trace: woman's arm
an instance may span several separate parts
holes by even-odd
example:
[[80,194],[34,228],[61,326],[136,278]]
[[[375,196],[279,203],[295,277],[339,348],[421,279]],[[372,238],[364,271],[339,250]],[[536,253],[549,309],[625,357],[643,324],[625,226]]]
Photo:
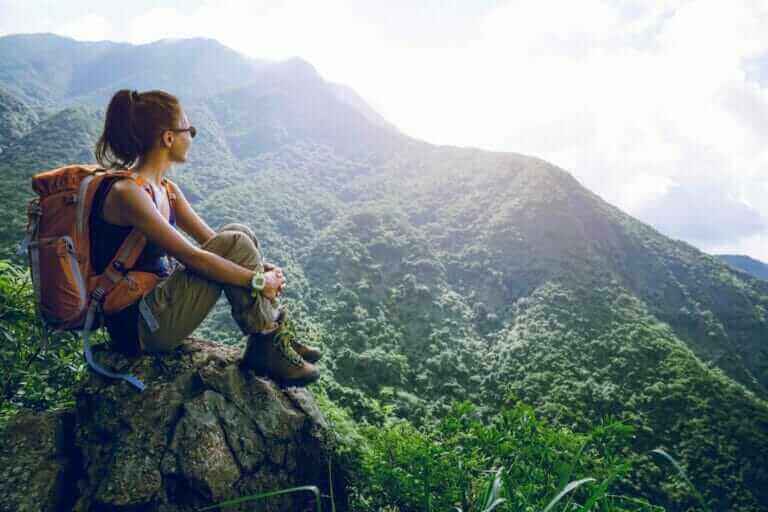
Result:
[[[193,209],[178,186],[174,183],[170,182],[172,191],[176,196],[176,218],[178,226],[186,233],[195,239],[198,243],[203,244],[216,234]],[[263,262],[265,272],[276,270],[279,278],[283,281],[276,293],[281,293],[285,286],[285,278],[282,269],[269,262]]]
[[172,190],[176,197],[176,205],[175,212],[177,225],[201,245],[215,235],[214,230],[209,227],[202,218],[201,219],[192,208],[179,187],[174,183],[170,181]]
[[[149,241],[157,245],[188,267],[206,278],[222,283],[246,287],[250,287],[254,271],[241,266],[218,255],[195,246],[178,233],[155,207],[149,195],[131,180],[120,180],[112,188],[106,199],[106,208],[110,213],[110,222],[122,225],[130,225],[140,230]],[[197,235],[202,236],[209,233],[198,225],[192,228]],[[201,220],[201,225],[210,230]],[[215,235],[211,229],[210,236]]]
[[[181,190],[175,183],[169,181],[172,191],[176,196],[176,207],[175,212],[178,224],[184,232],[191,236],[201,245],[215,235],[214,230],[210,228],[207,224],[194,210],[191,206]],[[265,289],[263,292],[266,296],[271,298],[282,293],[286,285],[285,277],[281,268],[264,261],[263,266],[266,273]]]

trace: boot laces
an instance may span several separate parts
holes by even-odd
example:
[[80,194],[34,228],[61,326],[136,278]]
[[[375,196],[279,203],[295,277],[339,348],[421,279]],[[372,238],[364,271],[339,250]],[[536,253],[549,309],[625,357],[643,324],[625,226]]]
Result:
[[298,367],[303,366],[305,362],[301,356],[295,351],[292,345],[295,336],[287,330],[280,328],[276,334],[273,342],[278,350],[278,353],[292,365]]

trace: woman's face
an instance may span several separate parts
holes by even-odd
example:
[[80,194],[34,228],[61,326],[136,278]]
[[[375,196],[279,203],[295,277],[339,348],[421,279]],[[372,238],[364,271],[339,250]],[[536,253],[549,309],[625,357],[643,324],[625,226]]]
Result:
[[[170,132],[173,136],[173,141],[169,149],[170,157],[173,162],[187,162],[187,153],[191,144],[192,138],[189,131],[176,131],[174,132]],[[185,112],[181,110],[180,120],[176,128],[183,129],[191,126]]]

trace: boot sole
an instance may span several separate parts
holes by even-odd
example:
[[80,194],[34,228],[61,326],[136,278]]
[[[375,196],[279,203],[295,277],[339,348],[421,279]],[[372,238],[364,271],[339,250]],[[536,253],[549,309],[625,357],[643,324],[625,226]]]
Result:
[[269,374],[266,375],[277,383],[281,387],[304,387],[319,380],[320,374],[318,374],[311,376],[303,378],[297,379],[289,379]]
[[255,376],[268,378],[275,382],[280,387],[303,387],[319,380],[320,375],[307,377],[302,379],[286,379],[273,374],[265,368],[241,368],[241,370],[252,372]]

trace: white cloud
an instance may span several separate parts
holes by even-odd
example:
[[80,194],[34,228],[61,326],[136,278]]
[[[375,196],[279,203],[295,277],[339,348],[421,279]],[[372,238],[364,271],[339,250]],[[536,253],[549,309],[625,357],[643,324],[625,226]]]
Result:
[[94,14],[89,14],[62,25],[57,31],[60,35],[65,35],[74,39],[82,41],[98,41],[109,40],[113,33],[112,26],[105,17]]
[[48,12],[44,9],[40,9],[31,2],[14,0],[0,0],[0,35],[19,33],[29,33],[53,31],[54,23]]
[[717,183],[700,180],[672,186],[640,207],[637,212],[638,217],[652,224],[672,237],[684,239],[702,248],[708,248],[718,246],[749,237],[754,237],[766,232],[768,224],[758,212],[722,189]]
[[368,38],[377,28],[343,10],[340,3],[324,2],[289,1],[271,5],[263,5],[244,0],[206,0],[200,7],[182,13],[173,8],[154,8],[134,18],[128,26],[126,39],[132,42],[143,43],[170,37],[209,37],[248,55],[259,58],[278,59],[299,56],[312,62],[312,55],[335,55],[343,60],[345,54],[356,49],[356,39]]
[[674,181],[666,177],[643,173],[629,177],[629,180],[619,189],[617,197],[617,202],[624,205],[628,212],[632,212],[637,211],[643,206],[666,195],[671,188],[677,184]]

